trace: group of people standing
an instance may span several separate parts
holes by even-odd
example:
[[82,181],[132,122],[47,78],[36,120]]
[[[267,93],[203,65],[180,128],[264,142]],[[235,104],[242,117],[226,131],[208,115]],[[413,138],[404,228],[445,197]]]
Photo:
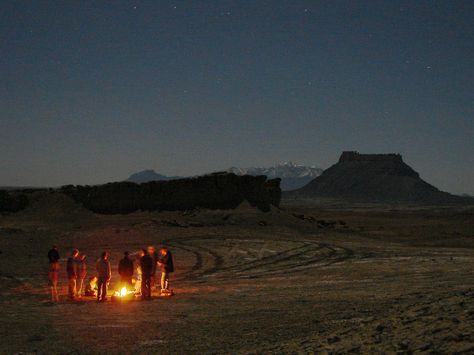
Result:
[[[171,252],[165,247],[160,248],[158,253],[153,246],[149,247],[140,251],[133,256],[127,251],[124,253],[124,257],[119,261],[118,268],[121,287],[125,287],[129,289],[135,288],[135,293],[141,295],[142,299],[150,299],[152,290],[155,286],[155,279],[158,268],[161,273],[161,295],[171,295],[172,292],[169,287],[169,279],[170,273],[174,272],[173,258]],[[68,258],[66,264],[66,268],[68,280],[68,299],[73,300],[82,298],[84,283],[87,273],[86,255],[81,253],[75,248]],[[84,291],[86,296],[97,296],[97,301],[102,302],[107,299],[107,290],[112,275],[111,270],[108,253],[104,251],[96,262],[95,275],[90,277]],[[51,296],[52,302],[58,302],[59,298],[57,289],[60,266],[60,256],[57,246],[53,246],[48,253],[49,265],[49,277],[51,289]]]

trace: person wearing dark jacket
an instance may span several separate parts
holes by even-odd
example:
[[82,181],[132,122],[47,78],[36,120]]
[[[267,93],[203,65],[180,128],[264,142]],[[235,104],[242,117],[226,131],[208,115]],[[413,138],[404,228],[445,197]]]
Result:
[[110,264],[108,260],[108,253],[104,251],[99,259],[96,264],[97,278],[97,285],[98,289],[97,296],[97,301],[106,301],[107,297],[107,285],[110,280],[111,276],[111,271]]
[[59,302],[57,287],[58,276],[59,272],[59,261],[60,257],[57,246],[54,245],[51,250],[50,249],[48,253],[49,265],[49,274],[48,274],[50,282],[51,292],[51,298],[52,302]]
[[161,293],[170,293],[169,286],[169,274],[174,272],[173,258],[171,252],[165,247],[160,248],[160,256],[158,262],[161,272]]
[[70,300],[74,300],[76,297],[76,286],[78,274],[77,265],[77,258],[80,252],[76,249],[74,249],[70,257],[68,258],[66,268],[68,278],[69,282],[68,287],[68,296]]
[[132,279],[134,271],[134,265],[133,261],[129,258],[129,252],[127,251],[125,252],[124,253],[124,258],[120,260],[118,268],[118,271],[121,278],[121,281],[122,285],[127,285],[125,286],[131,287],[132,285]]
[[157,265],[158,257],[159,257],[155,247],[150,245],[150,246],[147,247],[147,251],[148,253],[151,257],[153,261],[153,266],[150,281],[150,288],[152,291],[155,287],[156,282],[155,281]]
[[142,272],[142,284],[141,289],[142,299],[151,299],[151,279],[153,271],[153,257],[146,251],[148,250],[143,250],[144,254],[140,260],[140,264]]

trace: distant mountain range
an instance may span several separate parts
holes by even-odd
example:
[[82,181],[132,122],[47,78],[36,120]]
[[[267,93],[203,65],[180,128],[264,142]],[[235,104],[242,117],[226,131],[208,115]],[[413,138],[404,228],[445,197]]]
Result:
[[271,167],[259,167],[241,168],[233,167],[227,170],[237,175],[266,175],[269,179],[280,178],[281,182],[280,186],[283,191],[287,191],[297,189],[302,187],[318,176],[323,172],[323,169],[313,166],[307,166],[301,165],[291,162],[284,162],[286,163],[276,165]]
[[[254,176],[261,175],[266,175],[268,179],[281,178],[281,182],[280,186],[283,191],[287,191],[297,189],[302,187],[321,174],[323,170],[321,168],[310,166],[299,165],[292,162],[285,162],[287,163],[280,164],[270,167],[256,167],[244,168],[232,167],[226,171],[239,175],[250,175]],[[182,178],[178,176],[168,176],[160,174],[152,170],[144,170],[131,175],[126,181],[137,183],[142,183],[152,181],[164,181]]]
[[153,181],[165,181],[177,179],[181,178],[182,177],[174,176],[167,176],[156,173],[154,170],[145,170],[138,172],[131,175],[130,176],[126,181],[131,182],[138,183],[136,184],[143,183]]

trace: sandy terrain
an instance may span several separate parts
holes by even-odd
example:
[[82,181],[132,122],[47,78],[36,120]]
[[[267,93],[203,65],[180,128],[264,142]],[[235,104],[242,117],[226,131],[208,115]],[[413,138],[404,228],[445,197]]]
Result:
[[[264,214],[247,207],[234,211],[206,211],[154,213],[137,213],[125,216],[98,216],[83,210],[63,197],[51,196],[47,201],[39,200],[26,210],[14,215],[0,217],[0,353],[216,353],[374,353],[474,353],[474,208],[391,209],[387,208],[327,209],[289,207]],[[66,301],[65,264],[61,271],[61,303],[55,306],[48,302],[46,253],[53,243],[57,243],[64,258],[73,246],[89,255],[89,271],[102,250],[110,250],[113,269],[111,289],[118,278],[116,267],[124,249],[133,251],[149,244],[169,246],[174,255],[177,272],[171,277],[176,296],[169,298],[157,298],[148,302],[110,303],[100,304],[90,301],[71,303]]]

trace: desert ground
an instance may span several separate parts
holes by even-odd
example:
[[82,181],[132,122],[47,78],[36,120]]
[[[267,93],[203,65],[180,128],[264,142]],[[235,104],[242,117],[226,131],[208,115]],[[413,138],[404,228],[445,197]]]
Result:
[[[29,207],[21,212],[0,216],[0,354],[55,353],[79,354],[96,353],[434,353],[474,353],[474,207],[423,207],[377,206],[328,207],[285,205],[265,213],[244,205],[235,210],[171,212],[143,212],[126,215],[96,215],[84,209],[65,196],[55,193],[38,193]],[[60,304],[49,303],[47,251],[56,243],[64,260],[74,246],[88,255],[89,273],[93,273],[95,260],[103,250],[109,251],[113,268],[110,292],[115,290],[118,278],[117,265],[124,250],[135,251],[148,245],[167,245],[173,253],[176,271],[171,280],[175,295],[171,297],[156,297],[148,302],[99,303],[86,299],[80,302],[67,302],[65,262],[61,261]]]

